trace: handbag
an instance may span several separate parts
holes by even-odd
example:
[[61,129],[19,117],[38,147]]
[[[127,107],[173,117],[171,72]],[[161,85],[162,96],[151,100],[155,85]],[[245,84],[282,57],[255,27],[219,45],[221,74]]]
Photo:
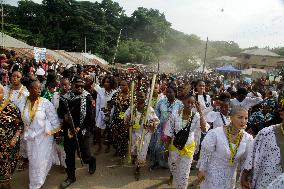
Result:
[[195,114],[193,113],[190,119],[190,121],[188,121],[187,125],[177,133],[174,130],[174,137],[173,144],[178,150],[182,150],[184,147],[188,139],[190,131],[192,121]]

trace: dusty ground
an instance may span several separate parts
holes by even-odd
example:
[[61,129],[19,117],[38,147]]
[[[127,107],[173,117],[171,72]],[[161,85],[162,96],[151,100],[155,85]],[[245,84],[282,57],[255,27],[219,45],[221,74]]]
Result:
[[[114,157],[112,152],[107,154],[103,153],[97,156],[97,170],[95,174],[91,176],[87,173],[88,164],[82,168],[78,160],[76,173],[77,181],[68,188],[73,189],[108,189],[112,188],[135,189],[141,189],[172,188],[167,185],[167,181],[169,177],[169,170],[164,169],[160,169],[150,172],[148,168],[142,169],[141,176],[139,181],[135,181],[133,173],[134,173],[134,169],[132,165],[116,166],[117,162],[117,158]],[[60,183],[66,178],[66,174],[58,167],[54,166],[50,172],[42,189],[55,189],[59,188]],[[12,189],[28,189],[28,170],[23,171],[15,173],[12,184]],[[194,180],[195,171],[192,171],[190,178],[190,180]]]

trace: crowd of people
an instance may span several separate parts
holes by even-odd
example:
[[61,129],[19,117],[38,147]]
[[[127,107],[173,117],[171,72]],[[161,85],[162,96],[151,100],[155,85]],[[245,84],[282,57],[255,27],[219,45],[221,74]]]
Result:
[[[80,159],[82,164],[87,164],[89,174],[94,174],[96,170],[96,159],[91,149],[91,144],[95,145],[95,154],[114,152],[120,166],[131,162],[134,166],[134,180],[140,180],[141,167],[148,166],[150,171],[162,168],[169,173],[169,184],[178,189],[184,189],[198,185],[203,189],[232,189],[236,188],[251,189],[272,189],[283,188],[284,152],[284,107],[283,78],[279,83],[263,77],[249,83],[238,77],[229,80],[216,73],[205,74],[192,72],[165,74],[156,74],[136,69],[128,71],[118,68],[105,68],[98,66],[69,65],[65,66],[56,62],[37,62],[19,58],[13,51],[0,56],[0,166],[0,189],[9,189],[12,176],[16,169],[22,170],[28,165],[30,189],[41,189],[49,171],[54,164],[62,166],[68,176],[59,187],[66,188],[76,181],[76,154]],[[197,179],[189,185],[189,177],[191,169],[198,169]]]

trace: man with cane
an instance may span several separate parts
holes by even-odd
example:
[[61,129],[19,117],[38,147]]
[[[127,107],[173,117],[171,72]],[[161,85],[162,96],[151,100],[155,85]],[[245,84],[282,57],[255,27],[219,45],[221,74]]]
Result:
[[66,188],[76,181],[75,172],[75,157],[76,149],[78,155],[81,159],[81,164],[89,164],[89,173],[94,174],[96,167],[96,159],[91,155],[90,146],[90,135],[91,127],[92,103],[90,94],[84,90],[85,81],[79,76],[75,76],[73,80],[73,84],[72,91],[67,93],[60,98],[58,112],[59,117],[63,120],[62,127],[64,135],[64,149],[66,153],[66,167],[67,179],[61,184],[61,188]]

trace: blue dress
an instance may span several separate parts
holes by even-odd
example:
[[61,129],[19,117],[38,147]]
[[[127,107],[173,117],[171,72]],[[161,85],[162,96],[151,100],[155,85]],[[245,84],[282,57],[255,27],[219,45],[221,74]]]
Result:
[[150,160],[152,164],[155,164],[159,166],[164,168],[168,168],[168,162],[165,160],[164,155],[165,145],[163,141],[161,140],[161,136],[163,131],[163,127],[166,122],[167,122],[171,114],[178,111],[184,106],[180,100],[176,99],[175,100],[172,104],[169,103],[167,98],[165,97],[158,102],[155,109],[155,112],[160,121],[160,123],[155,133],[153,133],[149,147],[150,156]]

